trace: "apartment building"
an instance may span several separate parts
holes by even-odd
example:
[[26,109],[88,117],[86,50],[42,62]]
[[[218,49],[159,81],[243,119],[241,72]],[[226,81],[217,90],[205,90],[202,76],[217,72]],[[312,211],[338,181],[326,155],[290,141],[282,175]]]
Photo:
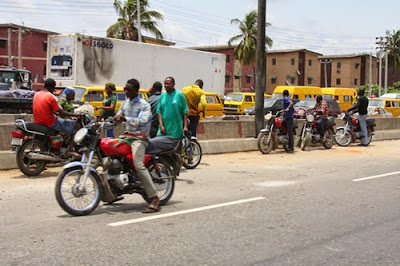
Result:
[[342,87],[355,88],[359,86],[369,84],[370,74],[370,67],[371,65],[372,80],[372,84],[378,84],[378,75],[379,61],[374,55],[371,62],[369,54],[352,54],[350,55],[327,55],[318,57],[321,63],[320,66],[320,76],[321,78],[319,86],[324,87]]
[[312,86],[319,86],[320,80],[320,68],[318,58],[321,54],[305,49],[289,49],[287,50],[270,50],[267,54],[267,66],[266,75],[267,93],[271,94],[276,86],[287,85],[294,85],[303,86],[307,85]]

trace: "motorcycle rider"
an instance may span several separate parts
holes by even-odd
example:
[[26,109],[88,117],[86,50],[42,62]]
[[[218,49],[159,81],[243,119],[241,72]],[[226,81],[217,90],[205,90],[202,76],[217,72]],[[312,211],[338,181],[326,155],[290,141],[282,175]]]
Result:
[[145,213],[152,213],[160,211],[160,200],[150,174],[144,163],[144,157],[146,148],[149,144],[149,136],[152,114],[150,104],[143,99],[141,99],[138,93],[140,85],[137,79],[129,79],[124,88],[127,99],[122,104],[114,119],[116,121],[121,120],[126,122],[127,137],[134,140],[131,145],[134,164],[138,175],[145,190],[148,196],[151,200],[149,207],[141,212]]
[[285,112],[284,117],[284,121],[286,126],[286,130],[288,135],[289,141],[288,145],[289,151],[288,149],[289,154],[294,152],[294,141],[293,126],[293,122],[294,114],[293,116],[294,110],[293,105],[293,101],[290,99],[288,90],[284,90],[283,93],[284,100],[283,103],[283,107]]
[[365,94],[365,90],[363,89],[359,89],[358,92],[358,96],[359,96],[355,105],[351,108],[346,111],[349,112],[353,110],[354,110],[360,114],[358,116],[361,130],[360,135],[361,144],[358,145],[360,146],[368,146],[367,141],[367,137],[368,135],[366,122],[368,114],[367,110],[369,101],[367,97],[363,94]]
[[[67,117],[79,116],[81,114],[75,114],[68,112],[64,111],[58,102],[57,98],[53,95],[56,85],[55,79],[50,78],[45,80],[44,88],[40,91],[36,92],[33,99],[33,113],[34,123],[40,124],[49,127],[58,131],[62,133],[67,134],[72,136],[76,132],[78,125],[72,120],[62,118]],[[68,149],[67,155],[77,157],[81,157],[78,153],[73,151],[73,141],[70,142]],[[57,113],[61,117],[55,117]]]
[[313,112],[316,117],[317,127],[320,137],[321,142],[325,142],[324,133],[324,126],[327,120],[329,111],[328,110],[328,105],[321,95],[317,95],[316,99],[316,103],[313,109],[314,112]]

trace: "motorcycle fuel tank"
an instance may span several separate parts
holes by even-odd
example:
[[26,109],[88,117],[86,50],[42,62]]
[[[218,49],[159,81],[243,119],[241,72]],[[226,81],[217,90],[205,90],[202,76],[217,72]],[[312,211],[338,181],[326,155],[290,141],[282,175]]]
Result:
[[126,156],[132,153],[131,147],[132,146],[125,141],[126,140],[111,138],[102,138],[100,142],[100,147],[103,152],[108,156]]

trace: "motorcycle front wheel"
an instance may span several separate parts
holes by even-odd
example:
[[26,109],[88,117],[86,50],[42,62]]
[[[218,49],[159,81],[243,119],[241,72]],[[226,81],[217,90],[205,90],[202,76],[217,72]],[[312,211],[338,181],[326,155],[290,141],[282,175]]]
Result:
[[302,139],[300,148],[301,148],[302,151],[305,151],[306,148],[309,144],[311,140],[311,132],[306,131],[304,135],[304,139]]
[[183,166],[187,169],[193,169],[197,167],[200,163],[202,158],[202,150],[200,144],[195,140],[191,140],[190,142],[190,146],[188,147],[184,146],[184,151]]
[[[165,205],[169,201],[173,194],[175,185],[175,179],[173,175],[172,168],[166,163],[161,161],[156,163],[160,169],[159,173],[153,164],[149,165],[148,170],[153,180],[153,182],[157,191],[157,195],[160,199],[160,204]],[[142,194],[143,199],[150,204],[152,199],[148,197],[147,194]]]
[[63,210],[72,215],[77,216],[81,216],[88,215],[96,209],[100,201],[102,193],[102,188],[100,178],[95,173],[91,172],[89,174],[85,186],[81,189],[81,183],[83,180],[84,172],[81,167],[73,167],[71,168],[64,169],[58,177],[55,188],[55,195],[58,203]]
[[271,132],[267,132],[266,134],[262,133],[259,133],[257,140],[258,147],[261,153],[262,152],[264,154],[268,154],[272,151],[273,147],[273,141],[272,137]]
[[336,130],[334,139],[337,144],[342,147],[347,147],[351,142],[352,138],[350,132],[344,129],[345,128],[341,128],[337,130]]
[[36,176],[40,174],[45,169],[47,162],[42,160],[43,161],[37,160],[31,160],[27,155],[31,152],[35,152],[42,153],[46,151],[45,145],[42,141],[29,139],[25,142],[22,145],[19,149],[16,155],[16,159],[17,165],[21,172],[28,176]]

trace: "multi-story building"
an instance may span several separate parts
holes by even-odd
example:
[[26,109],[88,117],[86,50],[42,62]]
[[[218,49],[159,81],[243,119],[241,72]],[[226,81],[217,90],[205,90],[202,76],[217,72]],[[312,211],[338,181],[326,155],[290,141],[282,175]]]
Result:
[[320,80],[320,75],[319,70],[320,70],[318,58],[321,54],[305,49],[292,49],[288,50],[271,50],[267,52],[267,60],[266,81],[267,93],[271,94],[276,86],[286,85],[311,86],[319,86]]
[[58,34],[57,33],[45,30],[38,29],[12,24],[0,24],[0,65],[26,69],[32,72],[33,85],[33,89],[38,89],[43,86],[46,73],[47,41],[47,35],[50,34]]
[[359,86],[369,84],[370,70],[372,74],[372,84],[378,84],[378,71],[379,63],[376,57],[372,56],[372,64],[370,65],[370,54],[352,54],[350,55],[327,55],[318,57],[321,63],[320,66],[320,73],[321,81],[319,85],[322,87],[342,87],[355,88]]

